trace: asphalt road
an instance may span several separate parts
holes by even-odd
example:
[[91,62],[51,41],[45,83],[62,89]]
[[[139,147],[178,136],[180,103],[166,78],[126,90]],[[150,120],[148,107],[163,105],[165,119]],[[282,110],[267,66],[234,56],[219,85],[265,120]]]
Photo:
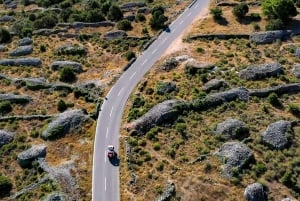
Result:
[[170,31],[162,33],[149,47],[142,55],[138,57],[131,67],[126,71],[125,71],[106,96],[107,98],[102,105],[97,122],[94,146],[93,166],[92,179],[92,201],[119,201],[120,199],[119,169],[117,165],[113,165],[108,159],[106,155],[107,146],[111,144],[115,146],[116,152],[118,152],[119,140],[119,134],[122,114],[127,100],[132,91],[145,74],[161,56],[169,46],[189,25],[202,10],[208,7],[209,3],[209,0],[197,0],[193,5],[189,7],[169,26]]

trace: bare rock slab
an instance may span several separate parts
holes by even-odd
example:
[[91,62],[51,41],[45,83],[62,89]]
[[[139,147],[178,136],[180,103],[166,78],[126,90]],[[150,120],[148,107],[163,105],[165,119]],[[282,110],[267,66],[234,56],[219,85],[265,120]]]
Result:
[[267,64],[263,64],[258,66],[249,66],[245,69],[240,71],[239,75],[240,77],[241,78],[247,80],[258,80],[270,77],[278,76],[279,74],[283,73],[283,71],[282,66],[278,63],[271,63]]
[[31,162],[39,158],[44,158],[46,155],[46,146],[42,144],[43,145],[34,145],[29,149],[22,152],[18,154],[17,159],[18,162],[21,167],[26,168],[24,167],[29,167],[31,164]]
[[218,90],[222,88],[225,88],[229,86],[227,82],[224,81],[226,80],[220,79],[213,79],[204,84],[203,89],[204,91],[209,92],[212,90]]
[[33,48],[32,45],[27,45],[23,46],[20,46],[15,49],[11,52],[10,53],[9,55],[12,56],[25,56],[31,54],[33,52]]
[[13,141],[14,138],[14,134],[5,130],[0,130],[0,147],[2,147],[4,145],[9,143]]
[[280,120],[269,125],[265,132],[262,134],[262,138],[263,142],[271,146],[276,149],[283,149],[287,147],[289,143],[290,139],[293,134],[292,124],[290,121]]
[[123,38],[127,37],[127,33],[125,31],[121,30],[116,30],[118,31],[111,31],[104,33],[103,38],[109,40]]
[[32,99],[30,96],[18,95],[8,93],[6,94],[0,94],[0,101],[8,101],[12,103],[17,103],[22,104],[27,103],[33,100]]
[[235,170],[241,170],[243,166],[247,164],[253,157],[253,153],[250,148],[246,145],[240,142],[226,142],[228,143],[224,143],[221,147],[215,154],[220,160],[220,161],[224,163],[221,167],[223,172],[222,173],[223,176],[227,178],[231,178],[233,175]]
[[30,45],[34,42],[33,41],[31,38],[27,37],[20,39],[18,43],[20,47],[21,46],[25,46]]
[[267,197],[263,187],[262,184],[258,183],[254,183],[247,186],[244,192],[244,197],[245,197],[247,201],[266,201],[266,197]]
[[241,121],[237,119],[228,119],[218,124],[215,132],[217,133],[215,134],[219,134],[224,138],[228,140],[229,139],[241,139],[245,138],[249,136],[249,129],[244,122]]
[[42,62],[39,58],[28,57],[28,58],[9,59],[1,59],[0,61],[0,65],[5,66],[30,66],[37,67],[41,66]]
[[82,72],[82,65],[80,63],[72,61],[54,61],[50,66],[52,70],[59,70],[67,66],[71,67],[74,71],[80,73],[78,72]]
[[275,42],[276,40],[280,40],[284,39],[292,34],[292,31],[281,30],[277,30],[275,31],[257,32],[251,34],[249,40],[250,38],[250,41],[255,43],[258,44],[266,44]]
[[88,119],[88,117],[84,112],[83,110],[72,110],[64,112],[58,115],[57,116],[52,122],[50,122],[46,129],[43,131],[41,137],[45,140],[52,140],[57,138],[62,137],[68,133],[70,131],[79,127],[82,123]]

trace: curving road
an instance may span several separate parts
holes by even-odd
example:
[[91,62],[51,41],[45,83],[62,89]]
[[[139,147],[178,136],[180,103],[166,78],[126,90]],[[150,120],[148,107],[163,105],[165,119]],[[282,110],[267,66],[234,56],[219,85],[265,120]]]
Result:
[[110,163],[106,155],[106,149],[109,144],[115,145],[116,152],[118,152],[119,140],[119,133],[122,115],[127,99],[137,84],[143,77],[145,74],[162,55],[173,41],[191,24],[199,13],[209,5],[209,0],[196,0],[169,26],[170,30],[169,32],[163,32],[149,47],[132,65],[127,71],[125,71],[116,83],[111,89],[107,95],[107,98],[102,105],[97,122],[94,146],[93,166],[92,177],[92,201],[120,201],[119,176],[119,168]]

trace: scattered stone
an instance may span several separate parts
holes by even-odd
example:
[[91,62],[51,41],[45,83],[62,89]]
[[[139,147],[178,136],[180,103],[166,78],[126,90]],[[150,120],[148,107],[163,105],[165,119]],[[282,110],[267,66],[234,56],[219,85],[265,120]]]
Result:
[[4,130],[0,130],[0,148],[4,145],[9,143],[13,141],[14,137],[14,134],[10,132]]
[[236,170],[241,170],[241,168],[249,162],[252,157],[253,159],[253,154],[249,147],[244,144],[240,142],[226,142],[228,143],[224,143],[221,147],[215,154],[223,164],[221,167],[223,171],[222,175],[227,178],[231,178]]
[[296,48],[295,53],[296,58],[300,59],[300,48],[298,48],[300,47]]
[[32,45],[28,45],[24,46],[20,46],[13,50],[9,55],[12,56],[23,56],[31,54],[33,52],[33,48]]
[[59,70],[67,66],[72,68],[74,71],[79,73],[82,72],[82,65],[80,63],[72,61],[54,61],[50,66],[53,71]]
[[263,142],[271,146],[276,149],[283,149],[287,147],[291,139],[290,138],[292,137],[293,133],[292,125],[290,121],[281,120],[279,121],[278,121],[269,125],[265,132],[262,134],[262,138]]
[[213,79],[204,84],[203,89],[205,91],[208,93],[212,90],[219,90],[221,88],[227,88],[229,86],[227,82],[224,81],[226,80],[220,79],[221,80],[217,79]]
[[87,49],[84,47],[76,44],[74,45],[70,44],[66,44],[64,45],[63,45],[59,47],[55,50],[55,54],[62,55],[86,55],[87,53]]
[[7,47],[3,45],[0,45],[0,52],[6,52],[7,51]]
[[171,200],[171,197],[174,196],[175,192],[176,188],[175,190],[175,185],[172,181],[168,181],[166,188],[161,196],[160,196],[155,200],[158,201],[167,201]]
[[277,40],[282,40],[289,37],[292,33],[292,31],[288,30],[277,30],[275,31],[257,32],[252,33],[249,38],[251,42],[253,42],[257,44],[266,44],[275,42]]
[[121,30],[116,30],[118,31],[111,31],[104,33],[103,38],[109,40],[121,38],[123,38],[127,37],[127,33],[125,31]]
[[263,187],[260,183],[254,183],[247,186],[244,192],[244,197],[245,197],[247,201],[265,201],[268,199],[266,199],[267,197]]
[[179,115],[179,111],[175,110],[175,107],[181,104],[183,102],[178,100],[172,99],[174,100],[168,100],[158,104],[151,109],[145,114],[141,117],[136,120],[132,123],[133,131],[137,134],[144,134],[153,127],[174,121],[178,116]]
[[29,149],[22,152],[18,154],[17,159],[18,162],[21,167],[25,168],[30,166],[32,161],[39,158],[44,158],[46,155],[46,146],[42,144],[43,145],[34,145]]
[[18,46],[23,46],[30,45],[34,42],[33,41],[31,38],[27,37],[20,39],[18,44],[20,45]]
[[160,69],[168,72],[169,71],[173,69],[178,66],[179,62],[179,61],[175,59],[177,58],[172,57],[170,58],[169,58],[165,60],[160,68]]
[[0,65],[5,66],[32,66],[37,67],[41,66],[42,63],[40,59],[38,58],[29,57],[27,58],[9,59],[1,59],[0,61]]
[[42,201],[65,201],[67,200],[64,194],[63,194],[59,192],[55,192],[50,194]]
[[293,73],[295,76],[296,77],[299,79],[300,79],[300,64],[295,64],[293,71]]
[[278,63],[267,63],[269,64],[264,64],[257,66],[249,66],[245,69],[241,71],[240,72],[239,74],[240,78],[248,80],[257,80],[264,79],[264,78],[277,76],[283,72],[282,66]]
[[19,104],[27,103],[33,100],[32,99],[32,98],[28,96],[18,95],[6,93],[7,94],[0,94],[0,101],[8,101],[12,103],[21,103]]
[[10,22],[15,20],[16,19],[12,16],[6,15],[0,18],[0,22]]
[[84,112],[83,110],[71,110],[62,113],[58,115],[57,116],[53,121],[49,123],[46,129],[42,132],[41,137],[45,140],[52,140],[65,135],[70,131],[79,127],[82,123],[88,119],[88,117]]
[[175,90],[176,90],[176,84],[172,82],[159,82],[156,87],[157,89],[157,94],[162,95],[169,93],[170,93]]
[[222,137],[228,140],[229,139],[241,139],[245,138],[249,136],[249,129],[244,122],[241,121],[236,119],[229,119],[227,120],[222,122],[218,124],[215,132],[218,134],[221,134]]
[[189,60],[185,65],[185,71],[191,74],[200,73],[202,73],[210,71],[214,69],[215,67],[215,65],[211,63],[204,62],[200,62],[193,60]]

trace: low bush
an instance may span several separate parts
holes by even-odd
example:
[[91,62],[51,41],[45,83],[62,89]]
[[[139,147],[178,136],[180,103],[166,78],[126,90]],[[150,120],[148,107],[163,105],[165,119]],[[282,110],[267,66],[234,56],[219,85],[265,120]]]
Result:
[[125,19],[126,20],[122,20],[118,22],[117,27],[120,31],[121,30],[127,31],[132,29],[131,22]]
[[280,30],[284,29],[284,23],[279,19],[273,19],[269,21],[268,22],[265,28],[267,31],[274,30]]
[[11,36],[8,30],[4,28],[0,27],[0,43],[7,43],[11,41]]
[[61,112],[65,111],[67,109],[67,105],[64,101],[60,99],[57,104],[57,110]]
[[13,186],[11,180],[4,176],[0,176],[0,195],[2,196],[7,194],[11,191]]
[[1,102],[0,103],[0,112],[2,115],[8,113],[12,111],[12,107],[10,102],[8,101],[3,101]]
[[210,11],[211,16],[212,15],[215,20],[218,20],[223,18],[223,13],[221,8],[219,7],[214,7],[216,8],[211,8]]
[[70,83],[75,81],[76,79],[76,75],[72,67],[67,66],[61,69],[63,70],[60,71],[60,75],[59,80],[63,82],[67,82]]

